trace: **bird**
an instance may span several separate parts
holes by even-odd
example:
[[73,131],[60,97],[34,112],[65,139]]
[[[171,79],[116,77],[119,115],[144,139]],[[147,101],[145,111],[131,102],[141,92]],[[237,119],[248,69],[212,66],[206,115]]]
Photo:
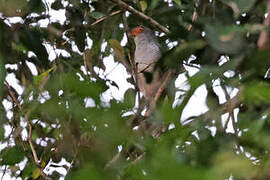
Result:
[[[136,67],[135,78],[138,88],[145,98],[146,100],[150,101],[153,96],[154,96],[162,82],[162,76],[161,72],[157,69],[155,67],[156,62],[161,58],[162,54],[161,50],[161,46],[158,42],[156,37],[154,33],[150,28],[142,26],[138,26],[134,28],[133,28],[131,32],[132,37],[133,36],[136,48],[135,47],[134,59]],[[147,79],[146,75],[148,75],[152,78]]]

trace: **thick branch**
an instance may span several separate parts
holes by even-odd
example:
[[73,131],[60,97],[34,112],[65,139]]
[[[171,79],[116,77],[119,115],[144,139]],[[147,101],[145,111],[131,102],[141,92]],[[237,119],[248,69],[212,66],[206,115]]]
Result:
[[118,6],[134,14],[147,21],[152,25],[158,28],[162,31],[167,34],[171,33],[170,32],[167,28],[163,26],[156,21],[150,17],[139,11],[130,6],[121,0],[110,0],[118,4]]
[[149,107],[147,113],[146,111],[146,116],[150,115],[155,107],[156,105],[156,103],[164,90],[171,82],[175,76],[176,73],[172,70],[168,70],[168,72],[166,72],[163,79],[162,78],[162,82],[156,93],[150,101],[149,103]]

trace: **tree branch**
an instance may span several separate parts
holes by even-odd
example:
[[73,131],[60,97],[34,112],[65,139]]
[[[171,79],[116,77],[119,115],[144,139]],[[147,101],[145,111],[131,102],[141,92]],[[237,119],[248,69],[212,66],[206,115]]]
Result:
[[103,21],[109,17],[116,15],[122,12],[122,10],[118,10],[118,11],[113,12],[110,14],[106,16],[102,17],[98,19],[93,23],[90,25],[93,26]]
[[44,173],[42,167],[40,166],[37,154],[32,141],[32,125],[30,121],[29,120],[30,112],[31,114],[32,110],[31,108],[25,115],[25,119],[27,122],[29,127],[29,131],[28,138],[27,140],[30,146],[32,153],[34,161],[40,171],[41,176],[46,180],[52,180],[49,176]]
[[159,88],[158,88],[156,93],[150,101],[149,103],[149,107],[146,113],[144,114],[147,116],[151,114],[156,105],[156,103],[159,98],[164,90],[169,84],[175,76],[176,73],[172,70],[168,70],[165,74],[163,78],[162,77],[162,82]]
[[[269,32],[267,31],[262,31],[259,37],[257,44],[259,48],[260,49],[265,50],[263,49],[268,49],[270,47]],[[268,1],[266,2],[267,10],[268,15],[265,19],[263,24],[265,25],[263,26],[269,26],[270,24],[270,1]]]
[[[235,108],[239,107],[241,104],[239,100],[239,98],[241,93],[241,89],[240,87],[240,92],[236,96],[231,99],[227,100],[228,101],[224,103],[219,105],[216,109],[215,112],[218,113],[223,114],[228,112],[232,112]],[[199,117],[206,119],[209,119],[210,118],[212,113],[211,111],[208,111],[198,116],[192,116],[182,122],[185,124],[186,122]]]
[[14,93],[11,88],[7,81],[4,82],[12,99],[14,103],[18,106],[19,110],[22,110],[22,108]]
[[149,24],[150,24],[158,28],[162,31],[167,34],[171,33],[170,32],[167,28],[163,26],[156,21],[150,17],[139,11],[130,6],[121,0],[110,0],[118,4],[118,6],[132,13],[149,22]]

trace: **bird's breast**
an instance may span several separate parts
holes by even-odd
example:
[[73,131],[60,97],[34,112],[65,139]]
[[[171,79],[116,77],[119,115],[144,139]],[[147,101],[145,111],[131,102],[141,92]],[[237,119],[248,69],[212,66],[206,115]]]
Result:
[[136,63],[140,63],[148,65],[157,61],[161,57],[161,53],[159,45],[155,43],[149,43],[145,44],[140,44],[136,45],[135,55],[135,59],[134,57]]

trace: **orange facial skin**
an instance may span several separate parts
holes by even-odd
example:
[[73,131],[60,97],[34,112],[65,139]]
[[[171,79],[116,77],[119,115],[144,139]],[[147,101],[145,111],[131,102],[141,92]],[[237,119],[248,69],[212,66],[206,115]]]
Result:
[[131,36],[136,36],[144,31],[144,28],[141,26],[137,26],[139,27],[134,28],[131,33],[133,35]]

